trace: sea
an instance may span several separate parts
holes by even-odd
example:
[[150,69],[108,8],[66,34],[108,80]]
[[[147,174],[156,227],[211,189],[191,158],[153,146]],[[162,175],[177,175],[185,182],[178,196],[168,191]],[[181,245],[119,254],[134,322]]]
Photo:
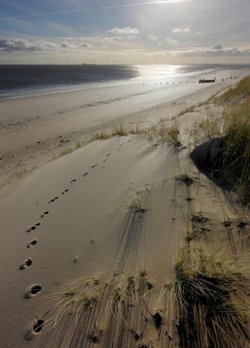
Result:
[[84,64],[80,65],[0,65],[0,99],[20,97],[30,95],[58,93],[62,91],[67,91],[105,86],[126,84],[131,83],[157,83],[166,81],[186,79],[196,79],[201,77],[210,75],[210,77],[215,76],[217,71],[224,69],[240,69],[247,66],[235,65],[174,65],[170,64],[152,65],[105,65]]

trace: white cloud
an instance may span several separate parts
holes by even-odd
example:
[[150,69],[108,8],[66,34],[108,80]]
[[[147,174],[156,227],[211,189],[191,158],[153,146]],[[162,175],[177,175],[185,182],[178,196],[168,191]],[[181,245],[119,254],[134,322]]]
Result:
[[174,33],[178,33],[182,32],[182,29],[178,28],[175,28],[171,31]]
[[153,35],[149,35],[149,39],[152,41],[157,42],[159,41],[159,38],[157,36]]
[[180,28],[177,27],[173,29],[172,32],[173,33],[187,33],[191,31],[192,30],[188,27],[182,28]]
[[121,37],[105,37],[104,36],[103,41],[111,42],[120,41],[124,39]]
[[114,28],[109,31],[108,32],[108,33],[122,35],[138,35],[140,33],[138,29],[136,28],[131,28],[129,25],[128,27],[122,28]]
[[166,37],[166,42],[172,45],[176,45],[180,42],[177,40],[173,39],[169,37],[167,39]]

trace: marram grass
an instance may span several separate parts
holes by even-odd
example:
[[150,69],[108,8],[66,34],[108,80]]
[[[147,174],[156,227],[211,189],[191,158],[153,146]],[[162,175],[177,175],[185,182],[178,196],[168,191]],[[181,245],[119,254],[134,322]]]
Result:
[[247,272],[243,270],[242,265],[238,258],[226,257],[220,252],[208,253],[201,249],[194,249],[187,247],[182,250],[176,265],[177,280],[165,286],[165,294],[169,301],[170,305],[174,305],[176,312],[178,333],[180,341],[180,348],[187,348],[234,348],[237,341],[237,348],[243,348],[247,347],[249,342],[248,329],[248,304],[249,280]]

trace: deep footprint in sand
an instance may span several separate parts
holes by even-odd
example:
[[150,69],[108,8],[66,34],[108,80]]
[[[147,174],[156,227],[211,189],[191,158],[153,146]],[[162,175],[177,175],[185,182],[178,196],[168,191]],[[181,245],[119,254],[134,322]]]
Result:
[[77,181],[77,179],[74,179],[69,182],[72,183],[73,183]]
[[36,229],[36,226],[34,225],[32,226],[28,229],[25,231],[28,233]]
[[42,290],[42,286],[38,284],[32,284],[32,285],[28,287],[25,291],[24,296],[24,298],[28,299],[35,296]]
[[84,177],[88,175],[88,172],[86,172],[82,174],[82,177]]
[[42,331],[44,323],[44,320],[40,319],[38,319],[33,326],[33,333],[37,333],[36,334]]
[[31,241],[27,244],[27,248],[28,248],[32,247],[36,245],[38,241],[35,239]]
[[32,265],[32,260],[30,257],[28,258],[22,262],[23,263],[19,266],[19,270],[23,270],[28,267]]
[[41,215],[41,219],[42,218],[50,213],[48,212],[50,211],[46,211],[42,213],[44,214]]
[[95,168],[98,164],[95,164],[91,166],[91,168]]

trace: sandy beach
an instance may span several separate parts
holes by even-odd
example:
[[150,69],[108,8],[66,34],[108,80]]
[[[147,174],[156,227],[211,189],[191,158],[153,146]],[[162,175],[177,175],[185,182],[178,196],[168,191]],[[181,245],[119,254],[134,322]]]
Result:
[[[246,211],[234,202],[230,193],[219,188],[195,167],[189,155],[194,146],[194,139],[190,136],[195,122],[209,117],[211,110],[218,114],[222,111],[210,99],[233,86],[244,76],[250,73],[246,70],[224,71],[218,73],[217,82],[212,84],[186,83],[171,85],[126,85],[61,93],[4,100],[0,100],[0,232],[0,242],[2,250],[0,257],[0,272],[2,281],[0,291],[1,324],[0,331],[0,346],[5,348],[20,347],[91,347],[120,348],[178,347],[174,334],[177,329],[164,301],[164,286],[175,277],[174,264],[184,243],[187,230],[201,234],[202,244],[209,245],[229,244],[233,249],[240,238],[238,224],[246,218]],[[178,124],[180,146],[175,146],[139,135],[116,136],[106,140],[92,140],[96,134],[110,130],[118,125],[128,128],[138,127],[146,129],[157,124]],[[75,318],[70,318],[69,312],[54,328],[56,305],[62,293],[70,298],[76,287],[83,287],[85,306],[92,304],[91,310],[85,316],[79,311],[80,322],[76,329]],[[113,304],[114,289],[128,290],[132,278],[137,290],[129,293],[130,302],[124,300],[125,309],[117,308]],[[200,214],[205,218],[200,223],[191,219]],[[229,219],[233,222],[229,229],[223,222]]]

